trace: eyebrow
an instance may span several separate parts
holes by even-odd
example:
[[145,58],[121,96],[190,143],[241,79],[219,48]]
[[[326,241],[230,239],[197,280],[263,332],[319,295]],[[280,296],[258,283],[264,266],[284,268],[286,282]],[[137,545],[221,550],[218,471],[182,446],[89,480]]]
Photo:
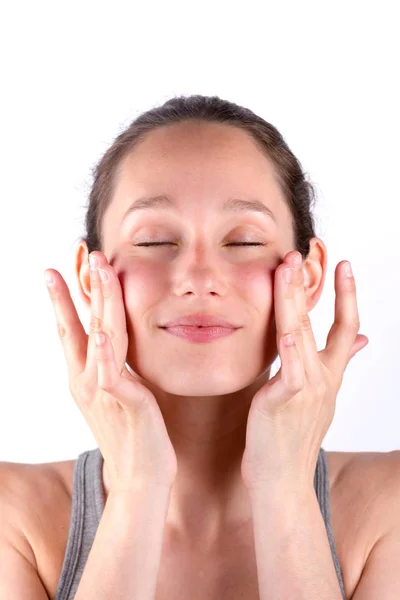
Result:
[[[229,198],[222,204],[222,211],[227,212],[245,213],[246,212],[254,212],[263,214],[271,218],[276,224],[277,222],[275,215],[269,208],[260,201],[256,199],[252,200],[247,200],[236,198]],[[152,197],[143,197],[136,200],[132,203],[123,215],[122,222],[126,219],[129,214],[141,210],[158,210],[177,211],[176,207],[167,195],[159,195]]]

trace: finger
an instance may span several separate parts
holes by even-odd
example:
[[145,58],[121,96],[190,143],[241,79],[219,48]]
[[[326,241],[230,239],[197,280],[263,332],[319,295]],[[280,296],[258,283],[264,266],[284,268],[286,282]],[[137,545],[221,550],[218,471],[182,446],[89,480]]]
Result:
[[292,334],[288,334],[281,340],[282,364],[282,371],[281,376],[282,382],[286,390],[293,396],[303,388],[305,384],[305,374],[298,349],[296,345],[296,338]]
[[[285,256],[285,262],[280,265],[276,270],[275,275],[274,298],[274,304],[276,324],[277,340],[277,347],[280,348],[280,342],[284,335],[290,333],[295,336],[297,351],[299,352],[303,365],[303,357],[304,351],[302,334],[296,306],[293,278],[294,274],[293,269],[289,267],[291,263],[287,261]],[[285,277],[289,270],[291,272],[292,282],[286,281]]]
[[[255,407],[264,415],[270,417],[284,409],[297,393],[303,389],[306,382],[300,355],[296,346],[295,336],[291,334],[287,334],[280,339],[279,348],[279,352],[281,359],[281,367],[279,372],[267,383],[266,387],[261,389],[254,397]],[[266,389],[266,394],[261,390]]]
[[61,341],[67,365],[68,373],[70,382],[83,372],[85,366],[88,337],[80,320],[77,311],[70,294],[69,288],[60,273],[53,269],[47,269],[44,274],[50,274],[55,282],[47,287],[54,309],[59,337]]
[[116,365],[113,346],[109,337],[105,332],[100,332],[94,334],[96,345],[96,353],[98,373],[97,382],[98,380],[98,386],[103,390],[111,392],[117,381],[120,377],[120,374]]
[[350,359],[351,350],[357,335],[360,325],[356,294],[356,287],[354,277],[347,277],[345,269],[347,261],[343,261],[337,265],[335,272],[335,315],[334,322],[328,334],[326,347],[320,354],[321,358],[330,371],[338,376],[342,377],[346,367]]
[[361,350],[367,346],[369,342],[369,340],[365,335],[361,334],[357,334],[356,339],[351,350],[348,363],[360,350]]
[[311,321],[307,309],[304,282],[303,263],[301,253],[296,251],[295,255],[298,257],[298,265],[294,272],[293,284],[294,290],[294,295],[300,331],[299,337],[301,337],[302,343],[302,358],[306,377],[308,381],[317,381],[321,373],[321,368],[320,359]]
[[125,364],[128,345],[128,339],[125,308],[121,286],[118,276],[113,267],[108,263],[107,258],[103,255],[100,261],[100,272],[107,280],[102,282],[103,302],[103,329],[107,334],[113,347],[115,359],[120,374]]
[[89,328],[89,335],[87,351],[87,357],[85,371],[90,381],[97,381],[97,357],[96,350],[95,333],[99,332],[103,330],[103,307],[104,303],[101,280],[98,271],[98,267],[93,265],[92,260],[94,259],[99,263],[99,252],[95,251],[89,255],[89,265],[91,293],[91,308]]
[[113,403],[116,402],[122,406],[137,409],[145,409],[149,397],[142,387],[134,378],[121,377],[119,368],[115,360],[114,349],[108,334],[104,332],[98,332],[94,334],[96,346],[96,353],[98,370],[97,381],[98,387],[106,392],[110,395],[104,397],[103,401],[108,400]]

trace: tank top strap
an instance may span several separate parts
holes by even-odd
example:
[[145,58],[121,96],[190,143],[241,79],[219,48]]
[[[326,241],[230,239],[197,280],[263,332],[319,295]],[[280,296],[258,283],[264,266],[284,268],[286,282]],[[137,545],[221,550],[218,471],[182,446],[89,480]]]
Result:
[[[73,600],[89,555],[104,509],[105,500],[102,474],[103,458],[99,448],[80,453],[74,465],[73,484],[73,491],[69,535],[60,578],[55,600]],[[314,487],[324,521],[331,550],[332,557],[337,575],[343,599],[346,600],[341,569],[337,554],[331,523],[329,497],[329,476],[327,459],[324,449],[321,447],[318,457],[314,479]]]
[[99,447],[79,454],[74,466],[73,477],[73,488],[69,534],[60,578],[56,594],[55,600],[73,600],[82,574],[104,509],[104,495],[102,479],[102,457]]
[[330,503],[330,499],[329,495],[330,491],[330,485],[328,463],[325,450],[321,447],[318,457],[314,480],[314,485],[322,516],[324,520],[331,552],[343,599],[346,600],[343,578],[331,524]]

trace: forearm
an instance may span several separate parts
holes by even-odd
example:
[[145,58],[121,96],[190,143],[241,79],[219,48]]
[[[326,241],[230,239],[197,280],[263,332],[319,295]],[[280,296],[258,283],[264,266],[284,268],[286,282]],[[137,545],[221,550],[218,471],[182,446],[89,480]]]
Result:
[[168,509],[170,493],[168,489],[154,487],[133,493],[109,493],[106,505],[75,596],[75,600],[125,600],[129,597],[133,600],[154,600],[161,555],[165,522]]
[[293,488],[275,486],[266,491],[254,493],[251,498],[260,600],[334,600],[343,600],[333,561],[325,525],[314,489],[296,492]]

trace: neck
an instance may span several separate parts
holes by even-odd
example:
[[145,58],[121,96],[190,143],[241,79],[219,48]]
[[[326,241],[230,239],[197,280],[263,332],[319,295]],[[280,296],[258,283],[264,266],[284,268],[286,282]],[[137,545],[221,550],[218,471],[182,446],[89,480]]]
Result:
[[[269,378],[269,370],[251,386],[238,392],[220,397],[185,397],[167,394],[158,390],[155,394],[165,421],[168,433],[176,453],[178,465],[178,473],[171,491],[170,502],[165,527],[170,537],[208,549],[212,547],[228,534],[241,528],[251,520],[251,503],[241,477],[241,463],[245,447],[247,420],[250,404],[255,393]],[[106,498],[109,490],[106,463],[103,463],[103,479]]]

